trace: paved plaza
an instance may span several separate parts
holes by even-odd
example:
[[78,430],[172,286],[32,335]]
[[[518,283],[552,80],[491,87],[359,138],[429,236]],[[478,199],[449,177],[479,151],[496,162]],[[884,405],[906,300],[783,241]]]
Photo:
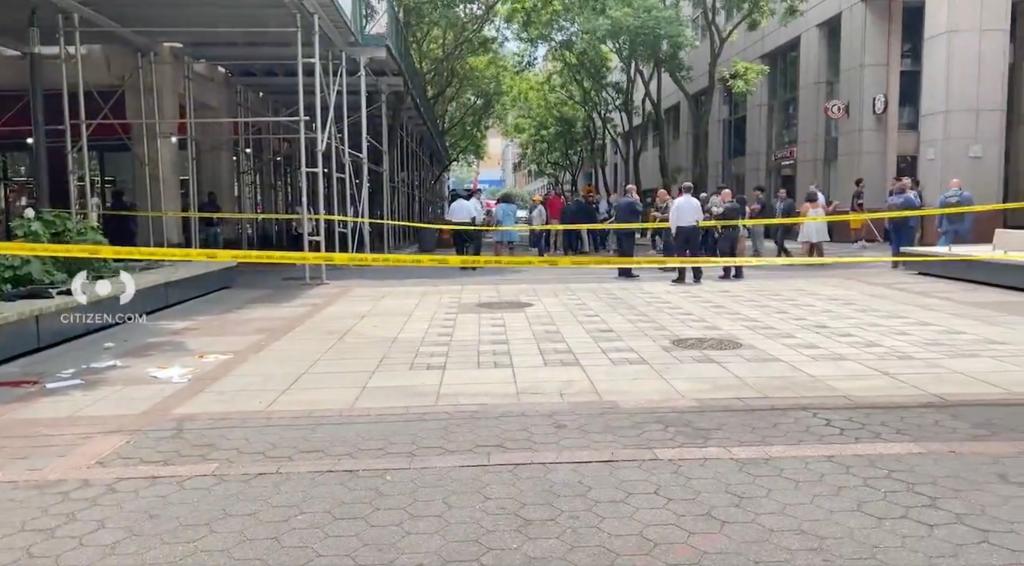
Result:
[[[242,268],[237,287],[148,317],[147,323],[114,329],[0,366],[0,380],[53,379],[58,372],[95,363],[112,367],[79,369],[82,386],[48,391],[0,389],[0,564],[580,564],[811,564],[1024,564],[1024,325],[1024,294],[918,276],[880,266],[751,269],[746,280],[680,287],[668,284],[672,274],[642,269],[639,281],[620,281],[606,270],[332,270],[330,286],[302,286],[295,269]],[[178,365],[195,369],[189,383],[171,383],[149,378],[148,369]],[[733,341],[738,350],[685,349],[672,342],[691,337]]]

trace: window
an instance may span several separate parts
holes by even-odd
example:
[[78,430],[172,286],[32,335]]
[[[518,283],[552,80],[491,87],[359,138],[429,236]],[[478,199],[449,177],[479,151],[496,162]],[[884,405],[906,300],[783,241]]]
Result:
[[[841,98],[840,87],[841,52],[841,18],[834,18],[822,28],[825,45],[825,89],[826,101]],[[838,188],[838,168],[837,164],[838,152],[839,125],[841,121],[825,118],[825,139],[823,161],[824,166],[823,189],[826,195],[833,195]]]
[[899,155],[897,158],[897,166],[896,177],[902,177],[917,178],[918,172],[918,157],[914,155]]
[[768,58],[771,69],[770,93],[772,104],[772,138],[776,149],[795,145],[797,141],[799,77],[799,43],[793,43]]
[[[826,100],[840,98],[839,88],[841,61],[841,20],[837,18],[824,27],[826,50],[826,65],[825,80]],[[826,137],[838,137],[838,121],[829,119],[826,123]]]
[[669,139],[673,141],[679,141],[681,134],[681,103],[677,103],[668,108],[665,114],[666,125]]
[[923,36],[924,28],[924,4],[905,4],[903,10],[901,49],[901,63],[899,97],[899,109],[898,113],[900,130],[916,131],[919,127],[920,111]]
[[745,95],[723,93],[728,112],[725,122],[725,158],[729,160],[746,155],[747,135],[747,99]]

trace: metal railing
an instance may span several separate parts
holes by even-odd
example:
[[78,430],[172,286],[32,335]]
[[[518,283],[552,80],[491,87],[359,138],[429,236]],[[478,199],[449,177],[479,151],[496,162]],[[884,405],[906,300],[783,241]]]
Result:
[[414,98],[426,122],[429,129],[443,151],[447,154],[447,148],[436,117],[433,106],[428,100],[425,83],[411,50],[407,34],[403,23],[393,0],[352,0],[356,5],[354,23],[362,29],[363,43],[374,43],[382,38],[390,49],[402,70]]

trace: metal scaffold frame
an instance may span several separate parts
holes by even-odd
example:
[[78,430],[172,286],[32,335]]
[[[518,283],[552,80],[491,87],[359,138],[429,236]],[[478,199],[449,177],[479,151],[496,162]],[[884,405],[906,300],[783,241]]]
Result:
[[[428,221],[424,200],[438,197],[428,185],[434,163],[424,154],[424,139],[409,124],[404,108],[394,107],[396,85],[370,70],[371,49],[339,45],[334,34],[325,50],[322,14],[303,3],[308,10],[294,9],[294,27],[235,28],[191,27],[185,28],[119,27],[114,24],[83,28],[78,11],[57,15],[57,36],[60,52],[64,147],[72,214],[99,220],[93,205],[96,193],[90,169],[90,133],[98,124],[131,125],[132,135],[120,134],[142,166],[136,198],[145,193],[146,212],[160,213],[145,217],[144,242],[167,247],[178,217],[167,215],[165,193],[178,177],[166,171],[167,145],[182,142],[183,176],[188,244],[197,249],[206,238],[200,215],[200,197],[211,189],[200,176],[211,143],[198,131],[205,125],[232,125],[230,152],[234,162],[234,186],[230,193],[239,212],[253,214],[272,212],[297,214],[298,220],[290,221],[291,241],[306,251],[392,251],[415,240],[416,229],[392,225],[387,221]],[[226,33],[273,35],[294,34],[294,103],[277,104],[242,81],[235,85],[234,116],[202,117],[199,82],[216,70],[229,73],[222,65],[287,65],[280,57],[256,57],[245,61],[198,57],[181,42],[181,57],[175,57],[165,45],[170,35],[181,34],[189,38]],[[130,40],[135,51],[134,71],[114,97],[125,96],[130,82],[138,87],[138,118],[114,119],[109,100],[98,115],[87,113],[83,35],[95,37],[106,33]],[[246,218],[237,222],[242,249],[290,240],[283,222]],[[181,81],[181,116],[165,116],[161,103],[168,78]],[[320,265],[319,282],[327,282],[327,266]],[[141,34],[156,34],[164,39],[151,43]],[[357,96],[358,110],[352,113],[350,94]],[[371,84],[379,90],[371,105]],[[374,111],[380,111],[379,123],[369,118]],[[347,218],[324,221],[325,214]],[[303,280],[312,280],[307,264]],[[181,68],[166,74],[162,67]],[[374,217],[386,223],[370,225]],[[264,236],[269,223],[271,237]]]

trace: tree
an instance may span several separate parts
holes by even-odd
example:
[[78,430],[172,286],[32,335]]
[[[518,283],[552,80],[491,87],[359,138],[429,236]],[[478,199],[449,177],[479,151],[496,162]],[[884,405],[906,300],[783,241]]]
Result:
[[734,60],[727,69],[720,69],[725,48],[742,27],[754,31],[777,18],[787,22],[799,14],[805,0],[666,0],[676,15],[684,16],[684,3],[688,4],[694,21],[707,47],[706,74],[706,82],[694,90],[689,85],[693,70],[684,57],[667,60],[664,69],[685,98],[693,132],[693,153],[694,179],[699,187],[706,187],[709,168],[709,152],[710,113],[719,85],[733,93],[746,95],[753,92],[768,72],[768,68],[761,63]]
[[520,144],[524,163],[546,177],[562,181],[568,181],[572,190],[576,188],[592,142],[587,125],[591,120],[579,106],[562,94],[566,86],[557,74],[550,69],[546,71],[536,71],[523,75],[511,90],[505,129]]
[[501,41],[500,7],[504,0],[396,0],[406,26],[412,53],[423,75],[428,102],[433,108],[449,149],[449,162],[442,172],[454,164],[479,158],[484,153],[486,132],[497,121],[509,76],[515,72],[510,57],[500,49]]
[[[642,93],[641,108],[642,124],[652,126],[654,138],[658,141],[659,172],[661,186],[670,186],[673,181],[668,158],[668,144],[663,99],[663,79],[665,68],[674,61],[680,60],[692,45],[688,26],[683,25],[677,1],[663,0],[622,0],[610,3],[602,18],[601,35],[636,81],[630,88],[640,88]],[[634,172],[639,178],[639,163],[634,159]],[[646,135],[646,127],[640,133]]]

